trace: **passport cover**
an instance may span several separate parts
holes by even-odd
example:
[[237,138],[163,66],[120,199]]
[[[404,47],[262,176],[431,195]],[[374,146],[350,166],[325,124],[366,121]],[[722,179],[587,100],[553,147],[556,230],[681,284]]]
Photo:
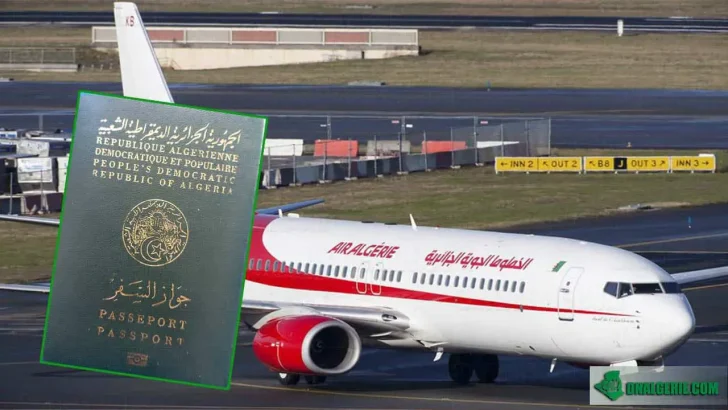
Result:
[[229,390],[238,329],[245,269],[247,263],[267,121],[264,117],[81,91],[78,97],[70,158],[40,361],[46,364]]

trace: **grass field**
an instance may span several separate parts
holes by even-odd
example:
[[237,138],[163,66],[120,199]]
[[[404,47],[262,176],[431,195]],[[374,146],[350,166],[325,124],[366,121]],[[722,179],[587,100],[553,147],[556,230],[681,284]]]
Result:
[[[728,58],[725,35],[689,34],[647,34],[619,37],[612,33],[566,32],[515,32],[451,31],[447,32],[421,32],[420,40],[425,55],[381,60],[341,61],[298,65],[191,71],[166,71],[165,75],[170,83],[187,82],[205,83],[338,84],[362,80],[383,81],[391,85],[462,86],[484,86],[489,80],[493,87],[551,87],[728,89],[728,78],[725,74]],[[79,47],[79,62],[85,64],[118,63],[118,58],[89,50],[90,28],[25,28],[1,28],[0,46],[70,46]],[[17,80],[69,81],[121,81],[118,70],[65,73],[0,72],[0,76],[11,77]]]
[[[336,0],[259,0],[249,1],[227,0],[135,0],[141,11],[233,12],[253,12],[268,11],[314,13],[438,14],[493,15],[519,15],[626,16],[664,16],[719,17],[728,15],[728,3],[722,0],[517,0]],[[4,0],[4,10],[58,10],[77,11],[110,10],[110,2],[105,0],[55,0],[51,2],[42,0]]]
[[[492,167],[445,170],[391,177],[260,191],[258,205],[262,207],[323,197],[326,203],[299,211],[303,216],[402,223],[408,223],[411,212],[419,225],[483,229],[503,227],[526,223],[603,215],[618,212],[618,207],[640,203],[666,207],[728,202],[728,173],[704,174],[649,174],[525,175],[521,174],[495,175]],[[53,228],[5,222],[0,223],[0,283],[48,279],[51,271],[57,230]],[[671,151],[555,150],[555,155],[664,155]],[[716,152],[719,167],[725,168],[728,163],[728,151]]]

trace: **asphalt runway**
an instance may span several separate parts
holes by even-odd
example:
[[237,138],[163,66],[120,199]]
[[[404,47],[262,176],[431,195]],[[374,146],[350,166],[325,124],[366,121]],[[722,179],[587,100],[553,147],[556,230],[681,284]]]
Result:
[[[478,409],[555,409],[588,407],[588,371],[558,363],[553,374],[548,373],[549,360],[502,356],[500,381],[491,385],[473,384],[466,386],[454,386],[447,376],[447,357],[433,363],[433,354],[376,350],[365,351],[360,362],[349,375],[328,379],[326,384],[310,388],[301,384],[294,388],[284,388],[255,358],[250,347],[251,333],[242,332],[236,358],[231,391],[218,391],[58,368],[38,364],[46,300],[43,295],[0,292],[0,378],[0,408],[190,408],[203,407],[253,409]],[[675,272],[720,265],[708,253],[724,252],[728,247],[728,205],[714,205],[688,209],[642,211],[614,217],[521,227],[510,231],[557,235],[621,246],[652,258],[657,253],[681,252],[693,258],[686,264],[667,263],[668,269]],[[707,281],[684,289],[696,313],[697,325],[695,336],[665,361],[667,365],[711,365],[728,362],[728,287],[724,281]]]
[[[392,123],[405,115],[411,127],[405,128],[405,139],[419,145],[425,136],[429,140],[449,140],[451,128],[460,129],[461,139],[471,138],[474,119],[478,124],[497,125],[523,119],[551,118],[552,147],[586,147],[625,148],[629,142],[633,148],[679,148],[728,149],[728,91],[602,90],[528,89],[469,89],[413,87],[291,86],[170,84],[172,95],[177,103],[270,115],[269,139],[285,138],[302,139],[306,142],[327,138],[326,115],[332,115],[331,134],[332,139],[396,139],[401,129],[401,123]],[[44,130],[66,129],[70,133],[78,90],[86,90],[121,93],[121,86],[117,83],[34,83],[9,82],[0,84],[0,127],[38,129],[40,113]]]
[[[510,16],[473,16],[457,15],[443,16],[437,15],[355,14],[253,13],[198,13],[145,11],[143,6],[141,12],[147,24],[162,25],[249,26],[360,27],[378,27],[437,28],[441,29],[471,27],[494,29],[563,30],[616,30],[617,17],[548,16],[540,17]],[[728,32],[728,19],[699,19],[683,17],[674,18],[642,17],[623,18],[626,31],[658,32]],[[0,12],[0,23],[48,23],[52,22],[84,26],[113,23],[113,15],[111,11],[97,12],[29,11]]]

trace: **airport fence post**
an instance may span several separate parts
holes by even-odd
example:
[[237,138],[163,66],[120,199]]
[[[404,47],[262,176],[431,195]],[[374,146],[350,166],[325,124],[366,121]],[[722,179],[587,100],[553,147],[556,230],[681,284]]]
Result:
[[39,130],[43,130],[44,119],[44,115],[43,114],[39,114],[38,128]]
[[267,156],[267,172],[266,170],[268,177],[268,184],[267,188],[269,188],[271,184],[270,181],[271,161],[271,147],[268,147],[267,150],[268,151]]
[[[295,185],[297,184],[297,174],[296,172],[297,168],[296,159],[295,144],[292,145],[294,145],[293,158],[292,164],[293,170],[293,179],[292,184]],[[302,150],[302,154],[303,156],[303,152]]]
[[548,120],[548,131],[547,142],[548,146],[547,150],[548,152],[548,156],[552,155],[551,154],[551,117],[549,117]]
[[502,124],[500,124],[500,132],[501,152],[501,156],[505,156],[504,151],[504,125]]
[[351,179],[351,171],[352,163],[351,158],[352,158],[351,154],[352,148],[352,143],[350,135],[348,138],[348,143],[347,156],[348,156],[347,160],[348,178]]
[[532,156],[532,154],[530,148],[530,137],[529,120],[526,120],[525,122],[525,126],[526,142],[527,152],[528,156]]
[[378,175],[377,165],[378,157],[377,137],[375,133],[373,140],[374,142],[374,176],[377,177]]
[[14,196],[13,189],[13,174],[11,173],[9,174],[9,178],[10,186],[9,184],[10,194],[10,199],[9,206],[8,215],[12,215],[13,205]]
[[478,149],[477,144],[478,128],[477,123],[478,125],[478,118],[477,116],[473,118],[473,139],[474,159],[475,165],[479,165],[478,156]]
[[426,172],[429,171],[428,164],[428,159],[427,161],[428,156],[426,150],[427,142],[426,131],[423,131],[423,142],[421,146],[421,154],[424,155],[425,167],[424,167]]
[[399,150],[398,154],[399,164],[399,170],[400,174],[403,170],[402,163],[402,144],[403,134],[401,131],[398,136],[399,142]]
[[324,161],[322,171],[323,175],[322,177],[322,181],[326,181],[326,172],[327,162],[328,144],[329,140],[324,141]]
[[450,127],[450,132],[451,152],[451,167],[455,165],[455,156],[454,151],[455,153],[454,144],[454,140],[453,129],[454,128]]

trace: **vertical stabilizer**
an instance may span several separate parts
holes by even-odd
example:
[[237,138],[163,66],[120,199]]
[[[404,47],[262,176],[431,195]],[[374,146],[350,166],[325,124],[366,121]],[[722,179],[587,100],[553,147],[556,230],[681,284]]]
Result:
[[115,22],[123,90],[124,96],[164,102],[174,102],[172,97],[141,18],[136,4],[131,2],[114,2],[114,9]]

